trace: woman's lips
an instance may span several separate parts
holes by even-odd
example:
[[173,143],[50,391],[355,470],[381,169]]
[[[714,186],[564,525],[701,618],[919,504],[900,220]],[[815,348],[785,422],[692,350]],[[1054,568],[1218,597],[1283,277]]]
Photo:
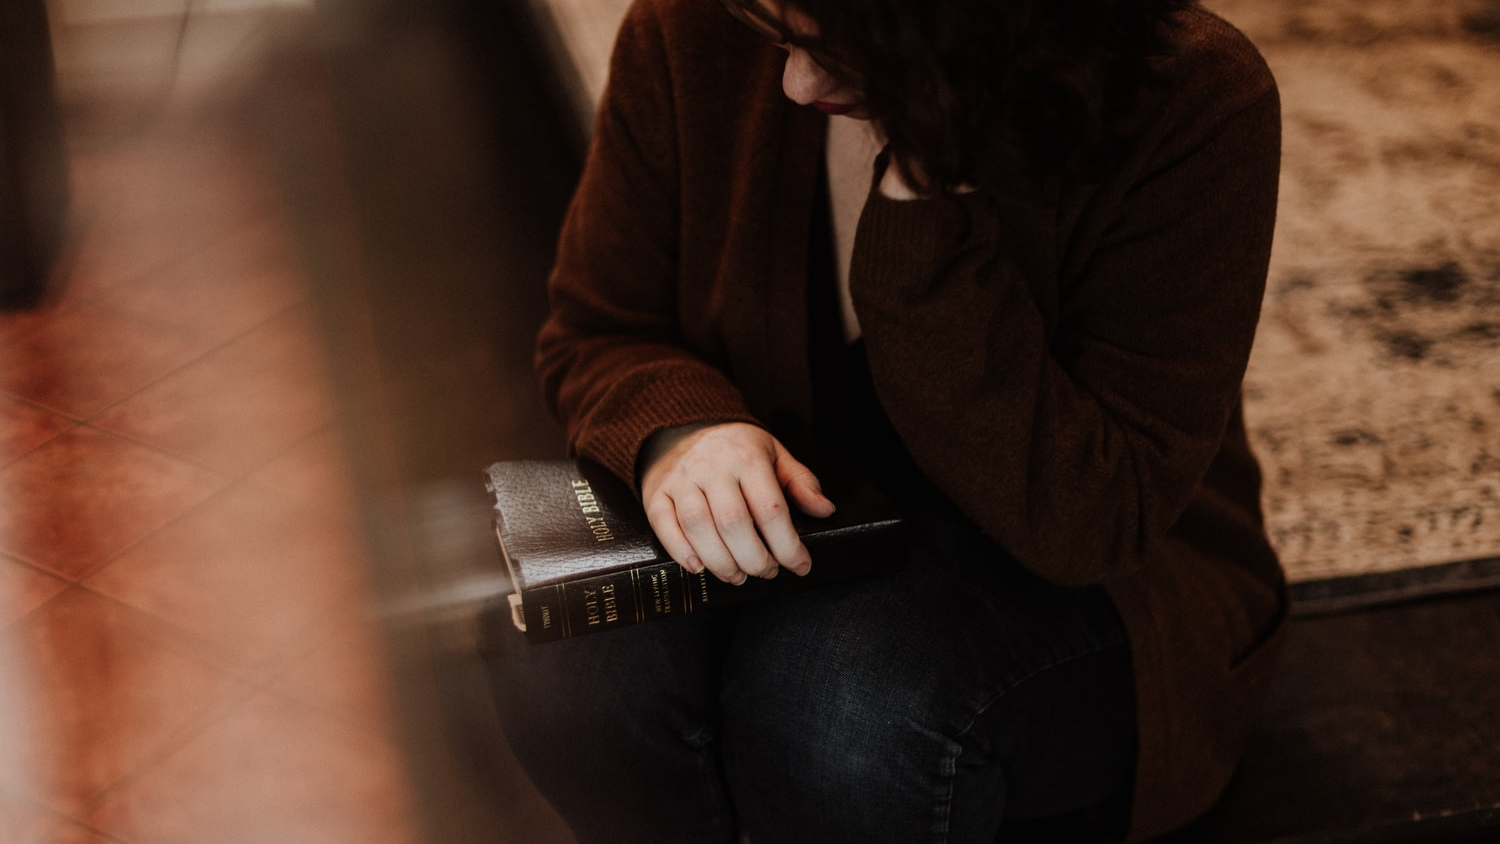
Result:
[[855,110],[856,106],[852,104],[839,104],[817,101],[812,103],[812,106],[825,114],[837,116],[846,114]]

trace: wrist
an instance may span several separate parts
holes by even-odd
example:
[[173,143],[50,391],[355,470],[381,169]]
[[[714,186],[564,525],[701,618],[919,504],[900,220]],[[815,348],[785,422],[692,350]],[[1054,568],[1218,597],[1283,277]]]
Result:
[[637,455],[635,476],[637,488],[641,487],[652,466],[677,445],[693,434],[706,428],[728,423],[719,421],[707,421],[666,427],[659,429],[648,435],[642,443]]

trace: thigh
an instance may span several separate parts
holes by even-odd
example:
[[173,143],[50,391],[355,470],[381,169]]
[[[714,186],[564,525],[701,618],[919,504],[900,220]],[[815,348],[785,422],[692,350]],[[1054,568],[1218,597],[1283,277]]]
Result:
[[703,614],[532,646],[498,614],[486,624],[486,664],[496,705],[507,740],[530,778],[568,824],[581,844],[652,842],[726,844],[734,840],[736,824],[723,782],[718,745],[720,722],[718,707],[719,680],[731,615]]
[[[1133,701],[1126,640],[1117,615],[1102,590],[1058,588],[1029,575],[990,543],[976,540],[918,547],[905,571],[747,607],[732,642],[724,689],[725,751],[731,789],[752,840],[772,842],[991,841],[1006,812],[1029,812],[1028,802],[1048,803],[1046,810],[1100,800],[1127,778],[1134,744]],[[1087,736],[1086,752],[1072,752],[1079,735]]]

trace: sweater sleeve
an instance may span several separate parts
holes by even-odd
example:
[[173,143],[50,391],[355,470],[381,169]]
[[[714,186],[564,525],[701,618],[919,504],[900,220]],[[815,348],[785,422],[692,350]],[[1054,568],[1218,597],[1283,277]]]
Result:
[[922,469],[987,534],[1038,575],[1065,586],[1102,583],[1141,566],[1184,509],[1218,450],[1243,377],[1263,294],[1274,219],[1280,144],[1279,103],[1269,79],[1235,108],[1194,109],[1140,160],[1089,244],[1058,244],[1064,268],[1052,316],[1037,300],[1037,279],[1028,279],[1006,248],[996,200],[983,192],[902,202],[871,192],[857,234],[851,283],[877,389],[895,427]]
[[564,427],[571,451],[595,459],[624,479],[633,480],[636,456],[643,440],[653,431],[674,425],[713,420],[754,421],[741,395],[721,371],[696,358],[684,346],[678,324],[680,185],[672,70],[656,2],[636,2],[628,12],[618,36],[583,175],[564,222],[549,286],[550,314],[538,337],[536,360],[545,399]]

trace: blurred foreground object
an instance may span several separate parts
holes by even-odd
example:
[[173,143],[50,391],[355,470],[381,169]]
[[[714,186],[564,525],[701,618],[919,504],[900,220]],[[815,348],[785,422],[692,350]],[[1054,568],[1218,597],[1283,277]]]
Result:
[[22,308],[35,303],[45,291],[50,267],[60,242],[67,197],[66,165],[56,93],[55,72],[44,0],[7,0],[0,4],[0,309]]
[[319,0],[314,54],[290,54],[267,65],[277,96],[266,100],[263,125],[280,150],[283,183],[310,272],[312,302],[323,329],[344,437],[351,455],[371,572],[380,594],[406,744],[428,841],[438,844],[562,844],[566,830],[525,779],[501,735],[476,643],[479,613],[507,591],[480,471],[495,460],[561,456],[562,438],[547,416],[531,365],[533,337],[546,311],[545,283],[560,219],[576,178],[582,144],[539,57],[543,47],[523,0]]

